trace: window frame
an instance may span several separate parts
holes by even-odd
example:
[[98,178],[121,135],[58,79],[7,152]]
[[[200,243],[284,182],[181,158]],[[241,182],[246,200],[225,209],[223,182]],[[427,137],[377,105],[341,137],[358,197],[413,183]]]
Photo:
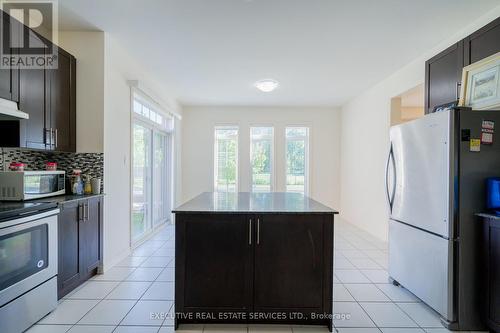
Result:
[[[271,163],[270,172],[271,170],[270,188],[269,192],[273,192],[276,188],[276,184],[275,153],[276,149],[275,144],[276,140],[275,139],[275,126],[273,125],[265,124],[261,125],[257,124],[252,124],[249,128],[249,141],[250,145],[249,150],[250,155],[249,156],[250,187],[250,191],[256,193],[262,193],[260,192],[254,192],[253,185],[253,171],[252,158],[253,152],[252,150],[254,141],[252,137],[252,128],[271,128],[272,132],[271,137],[271,146],[270,144],[271,150],[270,154],[271,156]],[[267,139],[262,139],[257,141],[263,141]]]
[[[284,180],[285,192],[294,193],[301,193],[297,192],[288,191],[287,186],[287,153],[288,144],[289,140],[294,141],[305,140],[305,150],[304,183],[304,190],[303,194],[307,196],[309,195],[310,191],[310,150],[311,130],[311,126],[307,125],[286,125],[284,129],[285,144],[284,149]],[[294,137],[290,139],[287,135],[287,129],[293,129],[296,128],[306,128],[306,135],[302,136]]]
[[[215,162],[218,161],[217,134],[217,130],[222,129],[232,129],[237,131],[236,138],[236,155],[235,153],[236,158],[235,193],[238,193],[239,189],[239,159],[240,161],[239,153],[239,149],[240,129],[239,125],[224,124],[222,125],[215,125],[213,128],[213,151],[212,158],[213,156],[212,166],[213,170],[212,174],[213,178],[212,184],[214,192],[220,192],[217,187],[218,171],[218,164],[216,168]],[[220,193],[232,193],[227,191],[226,191]]]

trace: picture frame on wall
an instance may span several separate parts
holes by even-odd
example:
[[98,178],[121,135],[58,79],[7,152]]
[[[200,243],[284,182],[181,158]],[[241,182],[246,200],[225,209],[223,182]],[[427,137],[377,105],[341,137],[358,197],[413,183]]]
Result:
[[463,68],[462,79],[462,86],[461,91],[460,106],[470,107],[474,110],[485,110],[500,109],[500,51],[498,53]]

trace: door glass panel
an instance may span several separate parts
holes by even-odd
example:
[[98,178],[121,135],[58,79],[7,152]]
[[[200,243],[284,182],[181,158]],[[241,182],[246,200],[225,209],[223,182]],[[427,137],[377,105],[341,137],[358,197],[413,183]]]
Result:
[[0,291],[44,269],[48,266],[48,226],[44,224],[39,226],[22,230],[14,233],[10,233],[0,237]]
[[238,127],[217,127],[215,130],[215,155],[214,160],[215,164],[214,166],[215,192],[236,192],[237,188],[238,168]]
[[167,135],[159,132],[155,132],[154,137],[153,171],[153,177],[154,181],[152,185],[153,187],[153,225],[156,226],[164,222],[168,219],[169,211],[169,186],[167,158]]
[[308,128],[304,127],[290,127],[286,129],[286,192],[297,192],[306,193],[308,162],[307,150],[308,148]]
[[133,125],[133,196],[132,211],[132,239],[137,239],[144,235],[151,227],[151,215],[150,202],[151,190],[150,186],[151,158],[151,130],[137,123]]
[[272,190],[272,184],[273,180],[272,169],[273,162],[272,158],[273,142],[273,127],[251,127],[251,156],[252,178],[252,192],[268,192]]

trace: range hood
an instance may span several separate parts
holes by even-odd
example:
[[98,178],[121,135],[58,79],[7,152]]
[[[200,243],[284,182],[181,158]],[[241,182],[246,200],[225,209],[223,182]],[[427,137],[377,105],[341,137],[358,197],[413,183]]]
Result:
[[17,103],[6,99],[0,98],[0,120],[14,120],[29,119],[29,114],[21,111],[19,110],[18,109]]

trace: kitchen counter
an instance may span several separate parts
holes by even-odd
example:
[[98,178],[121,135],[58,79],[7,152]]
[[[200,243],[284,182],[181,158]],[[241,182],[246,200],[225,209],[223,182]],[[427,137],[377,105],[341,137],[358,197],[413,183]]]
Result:
[[69,202],[95,197],[104,196],[104,194],[77,195],[67,194],[68,195],[63,195],[32,200],[24,201],[0,201],[0,221],[5,220],[12,219],[21,215],[27,215],[41,211],[53,209],[58,207],[58,205]]
[[205,192],[175,209],[173,213],[224,213],[237,214],[260,213],[293,214],[298,213],[323,214],[338,214],[338,212],[300,193],[273,192],[267,193],[251,193],[247,192],[229,193]]
[[494,214],[488,213],[478,213],[474,215],[476,215],[476,216],[484,218],[496,220],[500,220],[500,216]]
[[44,198],[35,200],[31,200],[31,201],[36,202],[52,202],[58,204],[74,201],[91,198],[94,197],[101,197],[105,195],[106,194],[100,193],[102,194],[89,194],[79,195],[69,194],[51,197]]
[[296,193],[245,193],[203,193],[174,210],[176,223],[175,234],[176,243],[175,256],[175,327],[182,323],[231,323],[321,325],[332,330],[334,217],[338,212],[302,194]]

